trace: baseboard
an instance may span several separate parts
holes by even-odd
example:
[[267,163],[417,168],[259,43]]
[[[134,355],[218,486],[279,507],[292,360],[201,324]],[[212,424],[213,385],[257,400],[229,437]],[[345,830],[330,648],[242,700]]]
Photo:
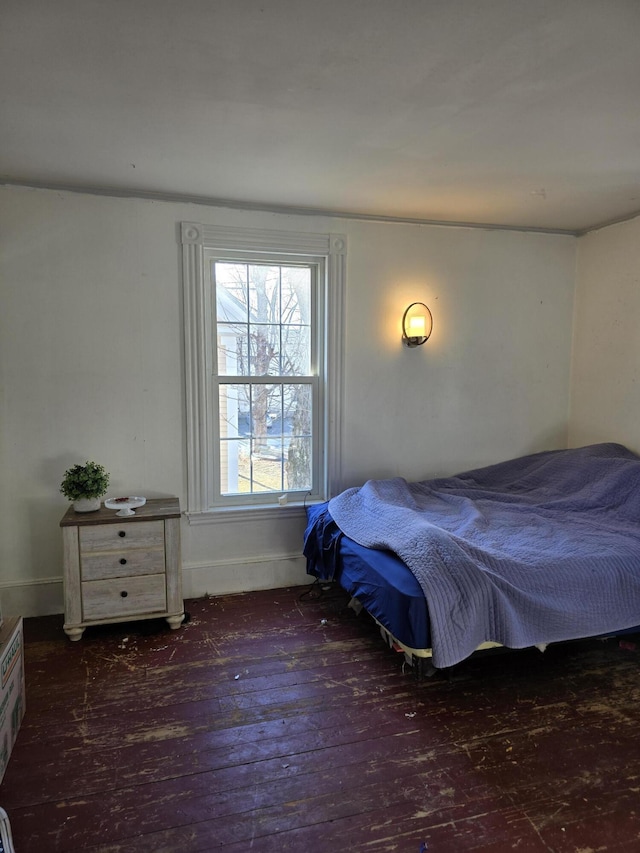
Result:
[[[199,598],[208,595],[217,595],[301,585],[311,582],[305,570],[305,559],[299,554],[268,555],[256,558],[183,564],[183,598]],[[64,611],[62,576],[22,581],[0,581],[0,612],[5,616],[18,616],[29,617],[59,614]]]
[[64,609],[63,600],[63,587],[62,576],[22,581],[10,581],[0,582],[0,603],[3,616],[21,616],[26,617],[52,615],[62,613]]

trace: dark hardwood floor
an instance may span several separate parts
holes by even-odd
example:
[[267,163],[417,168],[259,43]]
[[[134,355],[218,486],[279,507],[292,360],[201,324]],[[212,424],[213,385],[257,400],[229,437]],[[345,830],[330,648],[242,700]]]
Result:
[[160,621],[88,629],[80,643],[70,643],[62,632],[62,616],[25,620],[27,712],[0,791],[0,803],[9,813],[17,852],[190,853],[194,851],[328,853],[341,851],[573,853],[640,852],[640,650],[640,638],[580,642],[531,651],[477,655],[451,671],[416,683],[400,656],[387,648],[367,615],[355,616],[337,589],[316,598],[298,588],[188,601],[191,621],[175,633]]

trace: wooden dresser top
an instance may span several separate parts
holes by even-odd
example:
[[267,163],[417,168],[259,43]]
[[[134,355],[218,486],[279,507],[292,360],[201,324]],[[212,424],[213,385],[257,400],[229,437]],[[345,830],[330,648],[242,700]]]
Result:
[[148,499],[145,505],[135,509],[135,515],[122,517],[117,516],[117,510],[105,508],[103,504],[98,511],[77,513],[71,505],[60,522],[60,527],[118,523],[134,523],[138,521],[147,521],[153,519],[162,519],[180,517],[181,513],[178,498],[170,497],[157,499]]

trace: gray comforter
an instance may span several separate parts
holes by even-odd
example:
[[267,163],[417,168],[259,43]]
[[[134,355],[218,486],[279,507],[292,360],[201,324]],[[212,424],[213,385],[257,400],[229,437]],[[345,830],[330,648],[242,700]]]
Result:
[[329,502],[330,514],[344,533],[363,546],[395,552],[415,574],[425,594],[430,615],[434,666],[451,666],[468,656],[482,641],[493,641],[515,648],[612,632],[640,624],[640,458],[619,444],[601,444],[572,450],[544,452],[446,478],[410,483],[400,478],[369,481],[360,488],[349,489]]

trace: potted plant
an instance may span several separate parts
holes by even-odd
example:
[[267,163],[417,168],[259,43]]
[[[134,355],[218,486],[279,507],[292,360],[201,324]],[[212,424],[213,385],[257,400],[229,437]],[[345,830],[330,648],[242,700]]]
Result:
[[76,512],[88,512],[100,509],[100,498],[106,493],[109,483],[109,475],[103,466],[92,461],[87,461],[84,465],[76,464],[65,472],[60,488],[61,493],[71,501]]

